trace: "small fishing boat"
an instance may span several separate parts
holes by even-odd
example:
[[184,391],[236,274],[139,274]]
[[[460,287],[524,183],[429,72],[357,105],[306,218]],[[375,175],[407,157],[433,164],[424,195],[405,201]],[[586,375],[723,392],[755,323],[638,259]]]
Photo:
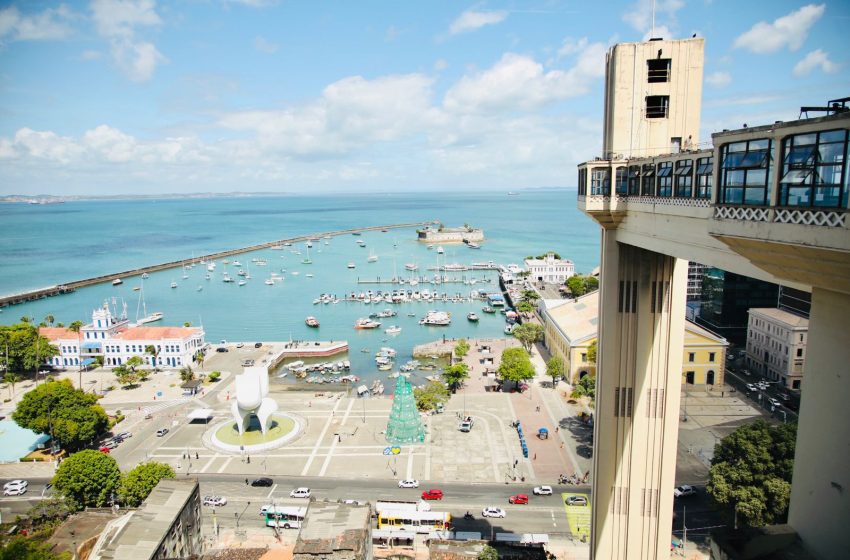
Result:
[[355,268],[355,264],[354,262],[350,262],[347,264],[347,268],[349,269],[353,269]]
[[269,285],[273,286],[275,283],[273,279],[272,278],[268,278],[263,282],[267,285]]
[[437,253],[440,254],[444,254],[444,250],[442,246],[438,246],[437,249]]
[[492,307],[488,306],[486,306],[482,308],[482,310],[483,312],[491,314],[493,314],[497,311]]
[[149,274],[147,273],[143,273],[141,276],[142,279],[147,279],[149,278]]
[[118,286],[122,284],[123,284],[123,280],[119,278],[115,278],[112,282],[113,287],[114,286]]
[[467,319],[471,322],[477,322],[479,321],[479,317],[474,312],[470,312],[469,314],[468,312]]
[[385,333],[393,335],[401,333],[402,329],[402,328],[396,325],[393,325],[386,329],[385,328]]
[[359,318],[355,323],[354,328],[359,330],[366,329],[375,329],[380,327],[381,323],[367,318]]
[[170,285],[171,288],[174,289],[178,287],[178,283],[177,285],[176,281],[172,281]]
[[309,327],[313,328],[317,328],[320,326],[319,322],[316,318],[312,316],[308,316],[305,320],[305,324]]

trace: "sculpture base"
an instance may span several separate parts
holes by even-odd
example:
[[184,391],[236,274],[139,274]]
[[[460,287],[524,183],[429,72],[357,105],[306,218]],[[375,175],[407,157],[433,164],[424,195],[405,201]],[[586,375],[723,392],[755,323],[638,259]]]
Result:
[[236,421],[232,419],[214,426],[206,434],[209,443],[218,450],[234,453],[250,453],[270,450],[284,445],[299,436],[303,429],[304,421],[288,413],[273,413],[269,429],[264,434],[260,429],[259,423],[256,417],[252,417],[247,430],[242,434],[238,432]]

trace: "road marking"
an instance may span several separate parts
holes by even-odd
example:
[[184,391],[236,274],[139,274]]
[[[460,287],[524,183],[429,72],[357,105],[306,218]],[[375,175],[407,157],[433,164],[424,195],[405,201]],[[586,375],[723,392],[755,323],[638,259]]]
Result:
[[208,469],[211,465],[218,457],[217,455],[212,455],[207,463],[201,468],[200,472],[203,473],[207,472]]
[[232,456],[226,459],[221,466],[217,471],[217,473],[222,473],[227,467],[233,458]]
[[[340,441],[342,436],[338,435],[332,442],[319,473],[319,476],[324,476],[329,465],[333,457],[335,448]],[[347,419],[352,407],[354,403],[354,400],[350,400],[349,405],[344,416],[342,420],[341,425],[345,424],[346,419]]]
[[341,400],[337,400],[332,410],[332,415],[328,417],[321,433],[317,441],[317,445],[313,449],[300,475],[305,477],[312,464],[319,449],[318,444],[323,441],[326,434],[330,426],[334,419],[336,411],[342,401]]
[[273,486],[266,497],[267,500],[270,500],[271,498],[278,486],[278,484],[274,484]]
[[[530,481],[536,481],[536,474],[535,474],[532,462],[529,458],[524,458],[522,463],[528,470],[528,475],[526,478]],[[511,400],[509,394],[505,393],[504,396],[507,401],[511,414],[511,418],[518,419]]]

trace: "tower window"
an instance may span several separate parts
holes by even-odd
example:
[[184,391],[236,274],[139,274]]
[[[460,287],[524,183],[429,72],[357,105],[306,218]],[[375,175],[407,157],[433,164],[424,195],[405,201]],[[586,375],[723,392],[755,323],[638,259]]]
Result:
[[670,81],[671,59],[652,59],[647,61],[648,83],[662,83]]
[[669,109],[669,96],[663,95],[665,96],[646,96],[646,118],[667,118]]

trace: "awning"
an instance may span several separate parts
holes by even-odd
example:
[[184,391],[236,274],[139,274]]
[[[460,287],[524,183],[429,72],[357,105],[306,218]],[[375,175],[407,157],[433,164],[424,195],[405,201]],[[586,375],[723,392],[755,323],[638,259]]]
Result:
[[92,358],[87,358],[82,360],[81,365],[86,366],[93,364],[96,361]]
[[98,351],[101,347],[101,343],[99,342],[86,342],[82,344],[82,348],[85,349],[98,349]]

